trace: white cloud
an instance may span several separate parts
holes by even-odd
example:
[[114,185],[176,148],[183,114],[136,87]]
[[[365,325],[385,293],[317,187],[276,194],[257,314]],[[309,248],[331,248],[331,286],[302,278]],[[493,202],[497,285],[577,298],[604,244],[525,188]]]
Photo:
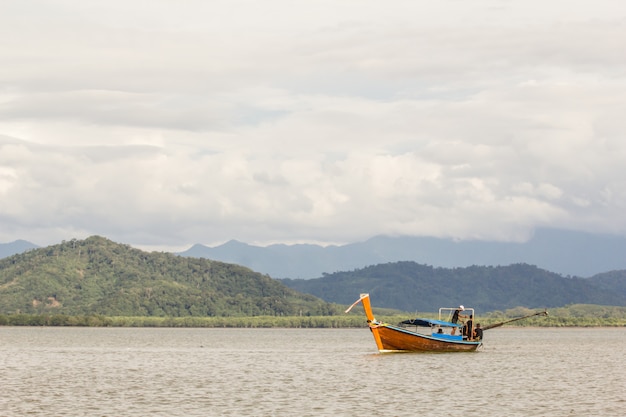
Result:
[[626,106],[626,42],[625,9],[620,1],[570,2],[566,10],[537,1],[398,1],[391,4],[371,1],[159,1],[139,2],[59,0],[3,3],[0,7],[0,197],[0,241],[27,239],[43,245],[95,233],[138,246],[183,247],[197,242],[214,243],[234,238],[250,242],[346,242],[386,233],[515,240],[527,237],[535,227],[548,226],[626,234],[625,122]]

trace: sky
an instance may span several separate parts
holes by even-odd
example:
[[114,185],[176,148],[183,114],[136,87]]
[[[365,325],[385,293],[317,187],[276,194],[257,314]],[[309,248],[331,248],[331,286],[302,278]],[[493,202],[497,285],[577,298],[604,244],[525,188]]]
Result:
[[96,235],[144,249],[183,250],[196,243],[212,246],[234,239],[252,244],[289,243],[339,244],[362,241],[376,235],[430,236],[463,240],[525,241],[537,228],[555,228],[626,236],[626,6],[622,0],[570,1],[565,5],[537,0],[422,1],[326,0],[31,0],[27,2],[0,0],[0,243],[23,239],[43,246]]

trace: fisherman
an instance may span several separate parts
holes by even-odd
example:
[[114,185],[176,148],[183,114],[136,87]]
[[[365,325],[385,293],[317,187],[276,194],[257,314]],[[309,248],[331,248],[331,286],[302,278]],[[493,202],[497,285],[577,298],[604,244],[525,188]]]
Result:
[[477,323],[473,333],[474,335],[474,340],[482,340],[483,336],[483,330],[481,327],[480,323]]
[[[454,312],[450,323],[457,324],[460,318],[466,318],[468,317],[460,314],[460,312],[465,310],[464,306],[460,305]],[[451,335],[455,335],[456,327],[453,327],[452,330]]]
[[473,337],[473,330],[472,326],[473,322],[473,315],[470,315],[468,320],[464,324],[462,333],[465,339],[470,339],[470,341]]

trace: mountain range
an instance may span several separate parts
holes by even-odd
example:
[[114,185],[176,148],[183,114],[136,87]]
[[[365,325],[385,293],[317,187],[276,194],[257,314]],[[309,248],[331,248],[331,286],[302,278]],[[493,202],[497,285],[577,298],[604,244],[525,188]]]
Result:
[[[326,274],[390,262],[411,261],[436,267],[455,268],[476,265],[494,266],[527,263],[558,274],[582,277],[588,277],[608,271],[626,269],[626,237],[555,229],[538,229],[528,241],[522,243],[472,240],[458,240],[428,237],[401,237],[378,236],[365,241],[341,245],[322,246],[310,244],[256,246],[234,240],[213,247],[197,244],[178,254],[182,256],[203,258],[241,265],[276,278],[307,279],[318,278]],[[39,246],[20,240],[12,243],[0,244],[0,259]]]
[[609,271],[626,269],[626,237],[551,229],[538,229],[529,241],[521,243],[469,240],[460,241],[430,237],[400,237],[378,236],[362,242],[326,247],[308,244],[287,245],[281,244],[260,247],[232,240],[220,246],[210,247],[198,244],[179,254],[183,256],[201,257],[240,264],[276,278],[306,279],[317,278],[326,274],[390,262],[409,261],[440,267],[452,268],[476,265],[508,265],[518,263],[527,263],[558,274],[585,277]]
[[619,306],[626,306],[626,271],[614,271],[597,275],[589,278],[567,277],[527,264],[514,264],[506,266],[474,266],[459,268],[439,268],[407,261],[375,265],[355,270],[328,274],[321,278],[305,280],[281,279],[286,285],[298,291],[310,294],[330,302],[349,305],[360,293],[370,293],[376,306],[411,311],[435,311],[442,306],[449,307],[469,305],[482,312],[511,309],[520,306],[531,308],[551,308],[574,304],[589,304]]
[[313,315],[336,314],[340,312],[337,304],[350,304],[361,292],[370,292],[377,306],[407,311],[432,311],[442,306],[470,305],[483,312],[508,309],[520,306],[532,308],[556,307],[574,304],[626,306],[626,270],[615,270],[587,278],[564,276],[529,264],[519,263],[503,266],[435,267],[410,261],[390,262],[329,274],[313,279],[276,279],[237,264],[160,252],[147,252],[97,236],[82,240],[64,241],[60,244],[30,250],[0,259],[0,313],[59,314],[99,314],[109,316],[235,316],[308,314]]

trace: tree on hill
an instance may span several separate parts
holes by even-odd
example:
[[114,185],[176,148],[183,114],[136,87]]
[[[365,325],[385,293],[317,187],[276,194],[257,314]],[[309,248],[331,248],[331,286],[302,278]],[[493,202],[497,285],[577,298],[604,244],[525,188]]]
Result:
[[167,253],[155,252],[149,253],[97,236],[82,240],[65,241],[60,244],[33,250],[0,260],[0,313],[49,314],[64,314],[73,315],[96,314],[111,316],[168,316],[174,317],[195,316],[314,315],[328,315],[338,313],[340,309],[311,295],[302,294],[265,275],[260,274],[241,266],[202,259],[182,257]]

